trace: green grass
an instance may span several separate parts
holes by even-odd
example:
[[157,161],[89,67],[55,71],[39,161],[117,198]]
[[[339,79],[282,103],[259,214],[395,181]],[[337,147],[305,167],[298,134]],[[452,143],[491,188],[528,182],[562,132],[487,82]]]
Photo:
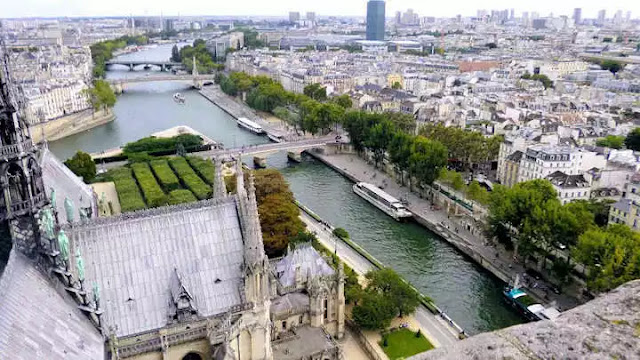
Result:
[[167,204],[168,199],[167,197],[158,183],[150,168],[148,163],[133,163],[131,167],[148,206],[153,207],[159,207]]
[[169,204],[171,205],[175,205],[184,203],[188,203],[198,201],[195,197],[192,192],[186,189],[181,189],[177,190],[174,190],[169,193]]
[[414,332],[407,329],[401,329],[387,334],[387,342],[388,346],[383,346],[383,340],[378,343],[391,360],[399,359],[408,357],[435,348],[422,334],[420,337],[416,337]]
[[166,192],[170,192],[181,188],[180,183],[177,177],[169,166],[168,161],[163,159],[155,160],[150,162],[151,167],[158,180],[160,184]]
[[124,167],[115,169],[108,172],[108,178],[115,182],[115,186],[117,191],[122,213],[139,210],[146,208],[146,205],[142,197],[139,189],[134,178],[132,176],[131,169]]
[[169,163],[184,185],[187,188],[193,192],[197,199],[202,200],[209,198],[212,194],[212,188],[203,181],[195,172],[188,163],[185,158],[179,157],[181,158],[172,158]]

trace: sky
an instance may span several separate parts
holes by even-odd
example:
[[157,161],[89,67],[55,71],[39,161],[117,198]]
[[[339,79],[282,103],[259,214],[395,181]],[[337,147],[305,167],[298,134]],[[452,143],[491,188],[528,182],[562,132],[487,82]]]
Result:
[[[214,0],[3,0],[0,6],[0,18],[26,17],[93,16],[159,16],[162,12],[165,16],[230,15],[243,15],[286,16],[290,10],[302,12],[312,11],[319,15],[366,16],[366,0],[236,0],[230,1]],[[557,15],[571,15],[576,7],[582,8],[583,18],[595,18],[599,9],[605,9],[609,18],[618,10],[632,11],[632,18],[640,17],[640,0],[617,0],[612,2],[591,0],[539,0],[535,1],[497,0],[459,0],[454,2],[427,0],[388,0],[386,7],[387,17],[393,16],[396,11],[404,11],[410,7],[421,16],[452,17],[458,14],[465,16],[475,16],[477,9],[515,9],[517,17],[522,11],[537,12],[542,16],[546,16],[550,13]]]

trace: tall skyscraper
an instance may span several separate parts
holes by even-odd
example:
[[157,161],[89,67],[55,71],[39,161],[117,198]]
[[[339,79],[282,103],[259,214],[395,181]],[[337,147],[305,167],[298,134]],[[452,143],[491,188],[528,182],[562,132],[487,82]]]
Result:
[[310,21],[315,22],[316,20],[316,16],[315,12],[307,12],[306,15],[306,19]]
[[385,28],[385,0],[369,0],[367,4],[366,38],[368,40],[376,40],[380,41],[384,40]]
[[580,8],[575,8],[573,13],[573,17],[575,24],[580,24],[582,19],[581,20],[581,15],[582,9]]
[[597,22],[598,20],[598,25],[603,25],[606,19],[606,10],[603,9],[598,12],[598,17]]
[[300,12],[289,12],[289,22],[291,23],[295,23],[299,21],[300,19]]

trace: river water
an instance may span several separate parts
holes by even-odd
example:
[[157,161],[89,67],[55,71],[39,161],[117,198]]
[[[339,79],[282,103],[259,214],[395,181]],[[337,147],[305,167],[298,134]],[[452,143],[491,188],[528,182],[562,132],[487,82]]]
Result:
[[[301,164],[289,165],[283,152],[268,157],[267,165],[281,169],[297,199],[336,226],[345,228],[354,240],[382,262],[402,274],[422,292],[430,297],[470,334],[499,329],[522,321],[500,298],[502,283],[429,231],[413,223],[398,223],[353,193],[351,188],[352,183],[321,163],[306,157]],[[113,148],[148,135],[153,132],[179,125],[187,125],[230,147],[268,142],[266,138],[258,136],[238,128],[233,118],[189,88],[189,84],[155,82],[131,86],[120,96],[114,109],[117,119],[113,122],[73,136],[50,143],[50,149],[63,159],[80,150],[94,152]],[[167,60],[172,45],[164,45],[145,51],[121,56],[120,59],[145,60]],[[125,67],[107,72],[109,78],[120,78],[128,76],[145,76],[142,71],[130,72]],[[183,93],[187,100],[184,107],[175,103],[171,96],[178,91]],[[154,76],[158,72],[151,70],[148,76]]]

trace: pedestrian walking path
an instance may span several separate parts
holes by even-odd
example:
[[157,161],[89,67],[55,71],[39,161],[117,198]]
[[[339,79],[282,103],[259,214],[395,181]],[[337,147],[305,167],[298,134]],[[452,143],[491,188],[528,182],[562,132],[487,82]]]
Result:
[[[356,272],[362,276],[371,270],[377,269],[370,261],[356,251],[350,246],[338,238],[332,235],[330,230],[325,225],[318,222],[303,212],[301,212],[301,218],[307,226],[308,230],[315,233],[322,245],[331,250]],[[411,318],[411,323],[419,325],[421,330],[432,343],[435,347],[450,345],[458,341],[457,333],[441,318],[433,314],[423,306],[419,306]]]

